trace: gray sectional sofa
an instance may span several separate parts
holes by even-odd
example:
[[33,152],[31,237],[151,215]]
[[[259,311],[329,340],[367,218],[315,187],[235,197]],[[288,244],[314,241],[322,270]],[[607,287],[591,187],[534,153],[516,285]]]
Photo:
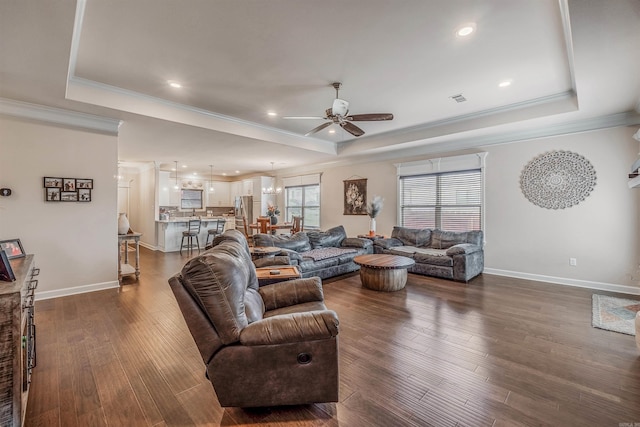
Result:
[[269,246],[278,247],[283,250],[277,256],[288,256],[292,265],[297,265],[303,277],[317,276],[323,279],[359,270],[359,266],[353,262],[355,256],[373,253],[372,241],[368,239],[347,237],[346,232],[343,226],[338,226],[325,231],[309,231],[296,233],[292,236],[264,234],[257,234],[253,236],[254,246],[259,247],[265,247]]
[[395,226],[392,232],[391,238],[376,239],[374,243],[374,253],[399,255],[415,259],[415,265],[409,268],[408,272],[455,280],[462,282],[467,282],[483,272],[484,264],[483,239],[483,231],[454,232],[435,229],[414,229]]

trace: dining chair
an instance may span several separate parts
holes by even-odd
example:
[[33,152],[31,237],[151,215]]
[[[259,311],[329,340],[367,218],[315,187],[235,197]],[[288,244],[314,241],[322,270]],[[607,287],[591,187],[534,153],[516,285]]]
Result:
[[260,233],[264,234],[268,234],[269,232],[269,226],[271,221],[269,217],[258,217],[257,220],[259,227]]
[[244,233],[247,238],[250,236],[248,228],[248,224],[246,216],[243,215],[242,218]]
[[[187,248],[189,253],[192,253],[192,249],[194,248],[193,240],[194,236],[196,241],[196,246],[198,249],[198,253],[200,253],[200,249],[198,235],[200,232],[201,222],[198,218],[197,220],[189,220],[187,230],[182,232],[182,238],[180,250],[180,254],[182,255],[182,249]],[[185,239],[187,239],[187,243],[185,246]]]
[[304,217],[302,216],[292,216],[292,224],[291,233],[292,235],[299,232],[303,231],[303,223]]

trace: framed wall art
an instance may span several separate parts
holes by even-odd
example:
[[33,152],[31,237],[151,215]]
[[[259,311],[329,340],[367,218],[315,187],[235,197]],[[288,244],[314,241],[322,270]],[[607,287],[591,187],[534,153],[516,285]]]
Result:
[[0,250],[0,280],[10,282],[15,280],[15,276],[12,269],[11,265],[6,254],[3,250]]
[[48,177],[44,177],[44,187],[47,188],[62,188],[63,179],[62,178]]
[[92,191],[94,187],[93,179],[85,178],[50,177],[43,177],[43,183],[45,194],[45,201],[50,202],[91,202],[92,198]]
[[344,215],[367,215],[367,178],[362,178],[360,179],[354,179],[344,180]]
[[8,259],[18,258],[23,257],[26,255],[22,246],[20,239],[12,239],[0,241],[0,250],[3,250],[5,252]]

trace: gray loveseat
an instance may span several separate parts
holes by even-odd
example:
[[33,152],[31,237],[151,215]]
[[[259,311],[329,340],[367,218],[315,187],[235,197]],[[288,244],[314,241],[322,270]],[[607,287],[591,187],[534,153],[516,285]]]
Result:
[[346,232],[343,226],[338,226],[325,231],[309,231],[296,233],[292,236],[264,234],[257,234],[253,236],[254,246],[259,247],[273,246],[283,249],[278,255],[289,257],[291,265],[297,265],[303,277],[317,276],[323,279],[359,270],[359,266],[353,262],[355,256],[373,253],[373,245],[369,239],[347,237]]
[[398,255],[415,259],[415,265],[409,268],[408,272],[455,280],[462,282],[467,282],[481,273],[484,267],[483,235],[482,231],[455,232],[436,229],[414,229],[395,226],[392,232],[391,238],[377,239],[374,243],[374,253]]

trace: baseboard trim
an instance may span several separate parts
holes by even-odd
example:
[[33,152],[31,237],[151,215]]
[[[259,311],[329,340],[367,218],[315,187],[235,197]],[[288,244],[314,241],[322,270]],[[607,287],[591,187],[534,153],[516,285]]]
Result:
[[149,243],[139,242],[140,246],[145,247],[145,248],[150,250],[155,251],[160,250],[156,246],[148,244]]
[[640,295],[640,287],[636,287],[625,285],[612,284],[608,283],[582,280],[565,278],[527,273],[489,268],[485,268],[483,273],[489,274],[537,281],[562,285],[593,289],[598,290],[621,293],[635,295]]
[[120,286],[118,281],[112,281],[110,282],[106,282],[67,288],[57,290],[37,292],[35,294],[35,299],[36,301],[68,296],[102,290],[117,288]]

